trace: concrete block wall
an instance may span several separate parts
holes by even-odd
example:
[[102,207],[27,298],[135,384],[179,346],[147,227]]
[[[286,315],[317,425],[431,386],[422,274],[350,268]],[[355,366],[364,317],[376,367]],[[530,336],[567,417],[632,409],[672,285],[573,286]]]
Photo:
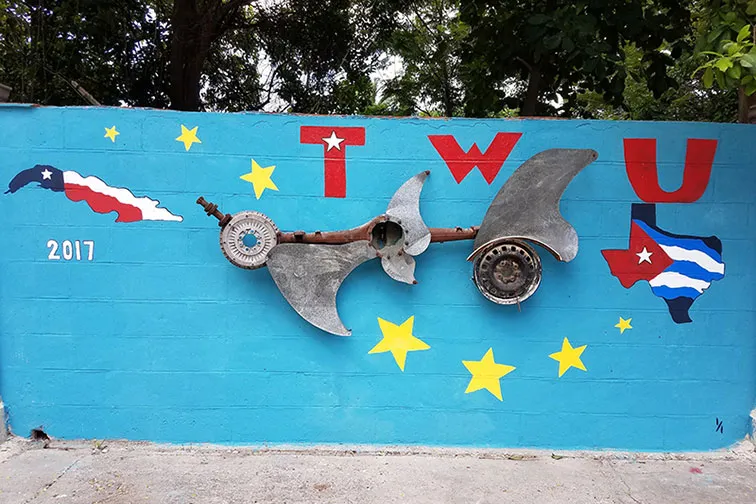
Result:
[[[337,443],[661,450],[704,450],[725,447],[745,437],[756,398],[756,253],[756,147],[751,126],[707,124],[528,120],[438,120],[236,114],[200,114],[147,110],[5,106],[0,107],[0,182],[16,190],[0,196],[1,227],[4,245],[0,258],[0,389],[14,433],[24,435],[37,426],[58,438],[118,438],[186,443]],[[220,253],[217,224],[194,202],[201,194],[228,213],[257,209],[272,218],[281,231],[351,229],[382,213],[395,190],[414,173],[431,170],[420,200],[423,217],[430,227],[478,226],[494,196],[518,166],[539,152],[554,148],[595,149],[599,158],[576,177],[563,196],[561,212],[577,231],[581,246],[574,262],[561,263],[539,248],[544,271],[541,288],[520,308],[495,305],[481,296],[471,280],[471,241],[433,245],[417,258],[417,286],[401,284],[384,275],[377,260],[364,264],[347,278],[337,297],[341,318],[354,334],[347,338],[328,335],[307,323],[286,303],[266,269],[247,271],[232,266]],[[632,249],[631,232],[632,205],[655,204],[657,227],[671,234],[720,239],[725,276],[712,280],[688,311],[692,322],[675,323],[665,301],[643,280],[625,289],[601,251]],[[625,139],[655,139],[660,190],[673,193],[681,186],[689,139],[715,141],[710,177],[696,177],[707,170],[706,153],[697,151],[687,163],[702,193],[692,201],[648,202],[629,181]],[[116,221],[117,215],[70,198],[50,185],[58,175],[68,181],[94,176],[111,188],[127,189],[135,197],[159,201],[163,220]],[[412,316],[412,336],[429,348],[409,351],[402,371],[390,352],[371,351],[385,338],[378,318],[400,327]],[[464,161],[484,161],[499,132],[514,142],[502,163],[486,164],[491,184],[477,167],[461,178]],[[496,363],[512,367],[497,380],[475,375],[464,362],[482,362],[490,348]],[[261,168],[275,167],[269,178],[277,189],[265,188],[257,199],[254,185],[241,177],[252,172],[253,161]],[[428,135],[452,135],[461,152],[448,165]],[[572,348],[586,347],[561,377],[557,359],[566,337]],[[646,162],[640,184],[653,185]],[[465,157],[475,142],[482,154]],[[329,131],[337,134],[329,151]]]

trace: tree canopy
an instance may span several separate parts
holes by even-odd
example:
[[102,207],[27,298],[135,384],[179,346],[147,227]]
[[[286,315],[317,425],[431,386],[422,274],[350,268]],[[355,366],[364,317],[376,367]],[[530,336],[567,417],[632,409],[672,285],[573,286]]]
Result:
[[752,30],[756,20],[756,0],[383,0],[121,0],[113,3],[94,0],[0,1],[0,82],[13,88],[11,100],[52,105],[87,104],[87,92],[101,104],[217,111],[256,110],[326,114],[421,115],[492,117],[514,115],[727,121],[736,120],[739,94],[742,109],[756,92],[756,52]]

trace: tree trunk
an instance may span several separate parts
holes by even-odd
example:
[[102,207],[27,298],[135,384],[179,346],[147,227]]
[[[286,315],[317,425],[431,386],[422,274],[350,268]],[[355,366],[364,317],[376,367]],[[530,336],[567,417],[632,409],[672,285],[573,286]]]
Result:
[[448,60],[446,59],[447,55],[444,53],[443,75],[443,79],[444,105],[445,116],[451,118],[454,114],[454,100],[453,93],[448,72]]
[[530,67],[528,86],[526,96],[520,111],[520,116],[535,116],[539,97],[541,81],[541,74],[539,68],[535,66]]
[[175,0],[172,18],[172,32],[170,71],[170,93],[171,109],[195,111],[200,109],[200,83],[203,66],[214,38],[214,20],[197,11],[196,0]]
[[742,88],[739,91],[739,99],[738,122],[749,124],[756,124],[756,92],[750,96],[747,96]]

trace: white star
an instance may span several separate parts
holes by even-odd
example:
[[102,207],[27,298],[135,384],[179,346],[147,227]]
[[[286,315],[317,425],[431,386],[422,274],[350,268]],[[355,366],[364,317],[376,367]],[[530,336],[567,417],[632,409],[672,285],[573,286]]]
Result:
[[340,144],[345,140],[337,137],[335,131],[332,131],[331,136],[329,137],[322,138],[323,141],[327,143],[328,147],[327,152],[334,148],[341,150]]
[[652,262],[650,258],[653,253],[648,251],[646,247],[644,247],[642,251],[640,253],[636,253],[636,254],[639,258],[639,260],[638,264],[640,264],[644,262],[648,262],[650,265]]
[[45,170],[41,172],[44,181],[45,180],[51,180],[51,178],[52,172],[51,172],[45,168]]

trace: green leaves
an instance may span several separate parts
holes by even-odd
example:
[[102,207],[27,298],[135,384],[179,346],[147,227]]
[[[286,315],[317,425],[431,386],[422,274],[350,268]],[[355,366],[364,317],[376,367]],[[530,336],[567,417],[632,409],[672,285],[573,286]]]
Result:
[[[718,43],[724,53],[705,50],[698,52],[698,56],[705,58],[706,62],[696,70],[693,76],[704,70],[702,81],[707,90],[715,84],[723,91],[741,88],[749,95],[756,92],[756,46],[752,40],[753,28],[750,24],[743,25],[738,13],[734,11],[724,12],[720,10],[714,18],[721,19],[721,24],[712,28],[706,39],[710,44],[726,34],[736,33],[735,41],[726,38]],[[756,1],[749,0],[752,4],[756,5]]]
[[736,41],[738,42],[742,42],[749,38],[751,34],[752,30],[750,25],[744,25],[738,33]]
[[536,14],[534,15],[529,17],[528,19],[528,23],[532,25],[540,25],[544,24],[550,20],[551,18],[548,16],[544,14]]
[[543,44],[544,48],[548,50],[552,50],[556,49],[562,43],[561,34],[557,33],[557,34],[544,38]]
[[749,53],[744,55],[740,59],[740,64],[745,68],[756,68],[756,55],[753,51]]
[[714,73],[712,69],[713,68],[707,68],[703,76],[703,81],[704,85],[707,89],[712,87],[714,78]]
[[[463,45],[462,65],[466,78],[465,89],[466,113],[481,115],[501,109],[502,104],[512,108],[519,107],[522,114],[570,116],[578,105],[578,95],[587,91],[594,91],[614,107],[622,104],[628,75],[624,51],[626,44],[635,44],[644,60],[633,73],[657,94],[661,94],[675,84],[667,72],[685,47],[690,28],[690,1],[658,0],[563,0],[524,2],[520,0],[460,0],[460,18],[470,26],[470,35]],[[557,95],[564,104],[557,108],[553,104]]]
[[731,59],[727,57],[722,57],[720,58],[714,62],[714,66],[722,72],[725,72],[734,65]]

